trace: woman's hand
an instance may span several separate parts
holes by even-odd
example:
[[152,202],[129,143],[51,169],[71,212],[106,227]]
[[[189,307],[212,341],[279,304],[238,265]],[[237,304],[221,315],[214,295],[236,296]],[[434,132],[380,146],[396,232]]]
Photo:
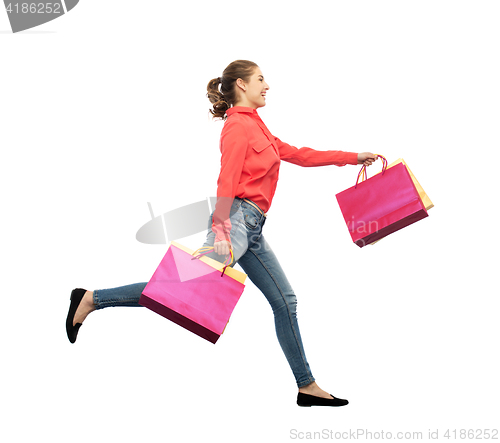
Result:
[[373,162],[377,160],[378,156],[375,154],[369,152],[366,152],[362,153],[358,153],[358,164],[362,164],[366,166],[370,166]]
[[214,245],[214,252],[218,254],[218,255],[222,255],[226,256],[230,254],[230,249],[232,249],[232,246],[230,241],[221,241],[219,242],[215,242]]

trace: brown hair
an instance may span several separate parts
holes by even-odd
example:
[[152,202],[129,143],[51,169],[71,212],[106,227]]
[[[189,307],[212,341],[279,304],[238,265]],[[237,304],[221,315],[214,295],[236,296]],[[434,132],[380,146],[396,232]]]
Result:
[[227,119],[226,112],[235,102],[237,97],[235,85],[238,78],[248,82],[251,76],[258,65],[253,62],[245,60],[236,60],[229,64],[223,72],[222,77],[215,78],[209,81],[207,88],[207,96],[209,100],[213,105],[213,109],[210,109],[213,118],[220,118],[223,120]]

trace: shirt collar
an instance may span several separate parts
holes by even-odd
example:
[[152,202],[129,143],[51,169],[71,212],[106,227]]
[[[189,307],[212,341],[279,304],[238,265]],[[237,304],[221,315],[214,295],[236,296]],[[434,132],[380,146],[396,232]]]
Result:
[[250,107],[238,106],[233,106],[226,111],[226,114],[229,116],[233,114],[234,113],[249,113],[258,115],[256,109]]

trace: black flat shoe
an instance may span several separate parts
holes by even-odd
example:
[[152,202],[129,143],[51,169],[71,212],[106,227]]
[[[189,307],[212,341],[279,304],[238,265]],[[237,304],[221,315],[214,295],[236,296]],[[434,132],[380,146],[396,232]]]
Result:
[[337,398],[333,398],[331,399],[313,396],[299,392],[297,399],[297,404],[302,407],[319,406],[343,406],[348,404],[348,400]]
[[79,329],[82,324],[78,323],[73,326],[73,322],[75,314],[80,303],[83,297],[87,290],[81,288],[77,288],[72,291],[70,299],[71,301],[66,321],[66,329],[68,338],[71,343],[75,343]]

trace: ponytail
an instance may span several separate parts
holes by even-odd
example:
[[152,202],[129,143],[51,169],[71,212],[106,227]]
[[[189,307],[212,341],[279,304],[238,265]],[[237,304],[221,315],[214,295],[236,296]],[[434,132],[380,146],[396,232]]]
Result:
[[219,91],[219,87],[222,83],[222,79],[223,78],[220,77],[210,80],[207,86],[207,96],[209,100],[213,105],[213,109],[209,110],[213,117],[214,118],[220,118],[224,120],[225,115],[230,106],[226,100],[223,93]]
[[213,105],[213,109],[209,110],[214,118],[220,118],[223,120],[227,119],[226,111],[235,104],[237,98],[236,91],[236,80],[240,77],[243,81],[248,82],[258,65],[253,62],[245,60],[236,60],[229,64],[224,71],[222,77],[215,78],[209,81],[207,88],[207,96],[209,100]]

